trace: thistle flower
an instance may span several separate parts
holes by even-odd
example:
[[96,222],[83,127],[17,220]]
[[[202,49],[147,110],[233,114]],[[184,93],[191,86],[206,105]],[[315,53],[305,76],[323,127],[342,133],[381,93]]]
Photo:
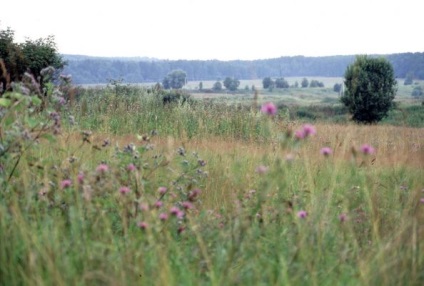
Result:
[[367,144],[363,144],[360,149],[362,153],[366,155],[370,155],[374,153],[375,151],[375,150],[371,145]]
[[72,181],[68,179],[66,179],[62,181],[60,185],[62,189],[64,189],[70,187],[72,185]]
[[166,213],[160,213],[159,215],[159,219],[162,221],[166,221],[168,218],[168,214]]
[[84,180],[84,174],[83,172],[79,172],[78,176],[77,174],[77,179],[79,184],[83,184]]
[[148,223],[143,221],[139,222],[138,221],[137,225],[139,228],[144,230],[148,228]]
[[347,219],[347,215],[343,213],[339,215],[339,221],[341,222],[345,222]]
[[181,204],[184,209],[191,209],[193,208],[193,204],[191,202],[185,201],[186,202],[182,202],[182,204]]
[[130,188],[125,186],[123,186],[119,188],[119,192],[124,195],[130,192]]
[[277,113],[277,108],[274,103],[270,102],[263,104],[261,108],[261,112],[267,115],[273,116],[274,115]]
[[96,171],[100,173],[104,173],[108,171],[109,169],[108,165],[101,163],[103,164],[98,165],[98,168],[97,166]]
[[130,163],[127,167],[127,170],[131,172],[132,171],[136,170],[136,168],[134,164]]
[[320,151],[321,154],[325,156],[328,156],[332,154],[332,149],[329,147],[323,147]]
[[303,219],[307,217],[308,215],[308,213],[306,211],[302,210],[298,212],[297,215],[299,218]]
[[160,195],[164,195],[167,191],[167,188],[165,187],[160,187],[159,186],[158,191]]

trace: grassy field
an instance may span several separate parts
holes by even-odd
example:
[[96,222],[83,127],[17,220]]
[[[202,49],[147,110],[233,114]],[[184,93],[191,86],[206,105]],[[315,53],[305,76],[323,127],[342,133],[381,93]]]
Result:
[[[203,100],[187,104],[164,105],[159,95],[140,88],[128,88],[118,95],[114,89],[91,90],[64,106],[53,105],[34,116],[34,106],[41,104],[35,99],[16,95],[12,105],[3,100],[0,167],[0,285],[424,285],[424,273],[424,129],[389,125],[360,126],[349,123],[337,124],[318,119],[313,126],[292,118],[289,111],[281,107],[275,117],[260,113],[258,109],[261,103],[246,99],[246,104],[229,104],[225,100],[214,102]],[[263,93],[264,100],[280,95]]]

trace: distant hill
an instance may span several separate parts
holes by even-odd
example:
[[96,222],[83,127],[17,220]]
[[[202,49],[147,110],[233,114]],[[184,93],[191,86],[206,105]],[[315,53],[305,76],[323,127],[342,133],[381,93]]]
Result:
[[[228,76],[240,79],[260,79],[266,77],[316,76],[333,77],[342,77],[348,65],[354,61],[355,55],[341,56],[311,57],[299,56],[247,61],[241,60],[228,61],[208,60],[204,61],[198,60],[162,60],[144,57],[131,57],[127,58],[119,57],[112,58],[104,57],[95,57],[80,55],[63,55],[68,64],[64,72],[72,75],[74,84],[95,84],[106,83],[111,79],[122,79],[127,83],[160,82],[171,70],[180,69],[186,71],[188,80],[212,80],[223,79]],[[385,55],[373,55],[386,57],[393,65],[396,77],[403,78],[410,72],[416,79],[424,79],[424,52],[422,53],[405,53]]]

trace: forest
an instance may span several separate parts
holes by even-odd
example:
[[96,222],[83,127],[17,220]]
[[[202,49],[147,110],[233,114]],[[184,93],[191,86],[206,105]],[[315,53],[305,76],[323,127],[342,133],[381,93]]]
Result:
[[[110,58],[73,55],[62,55],[67,62],[64,73],[71,74],[75,84],[94,84],[107,83],[112,79],[120,79],[128,83],[161,82],[170,71],[180,69],[186,72],[188,81],[205,80],[221,80],[228,76],[240,79],[256,79],[268,77],[312,76],[331,77],[342,77],[348,65],[354,61],[355,55],[339,56],[313,57],[298,56],[248,61],[244,60],[223,61],[215,60],[162,60],[147,58]],[[393,66],[397,78],[405,78],[408,74],[417,79],[424,79],[424,52],[422,53],[404,53],[385,55],[373,55],[385,57]]]

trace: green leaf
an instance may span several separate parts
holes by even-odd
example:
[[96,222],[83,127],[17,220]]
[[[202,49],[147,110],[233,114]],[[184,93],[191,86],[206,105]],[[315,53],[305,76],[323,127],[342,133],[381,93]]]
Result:
[[31,96],[32,105],[33,104],[37,106],[41,105],[42,101],[39,97],[35,96]]
[[39,121],[32,118],[26,118],[26,122],[28,125],[28,127],[32,129],[33,128],[37,126],[38,124],[39,126]]
[[12,102],[10,99],[4,98],[0,98],[0,106],[5,107],[6,107],[6,108],[10,106]]

